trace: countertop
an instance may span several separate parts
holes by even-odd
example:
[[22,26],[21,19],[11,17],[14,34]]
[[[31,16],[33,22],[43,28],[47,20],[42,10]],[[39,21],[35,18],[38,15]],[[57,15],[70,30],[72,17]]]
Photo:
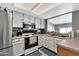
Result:
[[79,54],[79,38],[66,38],[66,40],[62,40],[61,42],[57,43],[57,45],[70,50],[76,52],[78,52]]
[[21,35],[23,36],[16,36],[12,38],[12,43],[19,42],[20,40],[24,40],[24,38],[37,36],[39,35],[31,35],[27,36]]
[[38,36],[36,35],[31,35],[27,36],[21,35],[23,36],[16,36],[11,39],[15,39],[24,38],[29,37]]

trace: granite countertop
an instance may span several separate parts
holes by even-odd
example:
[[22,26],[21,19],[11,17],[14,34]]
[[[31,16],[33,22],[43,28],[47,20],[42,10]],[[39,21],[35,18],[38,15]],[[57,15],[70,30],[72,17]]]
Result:
[[38,36],[36,35],[31,35],[27,36],[21,35],[23,36],[16,36],[12,38],[13,42],[12,40],[13,44],[15,42],[21,41],[19,40],[24,40],[24,38],[29,37]]
[[16,36],[11,38],[14,40],[15,39],[23,38],[27,36]]
[[61,42],[57,43],[57,45],[62,47],[65,48],[66,48],[72,51],[77,52],[79,53],[79,38],[66,38],[66,40],[62,40]]
[[23,36],[16,36],[11,39],[15,39],[24,38],[28,37],[39,36],[37,35],[31,35],[27,36],[21,35]]

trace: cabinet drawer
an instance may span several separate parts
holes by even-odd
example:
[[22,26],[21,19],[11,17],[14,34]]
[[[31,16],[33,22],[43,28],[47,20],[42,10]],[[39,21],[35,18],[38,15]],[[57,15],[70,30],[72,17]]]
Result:
[[19,41],[13,42],[13,54],[14,56],[18,56],[24,54],[24,42],[23,38],[19,39],[17,40]]
[[13,39],[12,43],[18,42],[20,40],[18,39]]
[[13,41],[13,45],[17,44],[21,44],[19,43],[24,44],[24,40],[18,40],[14,42]]
[[13,45],[13,55],[18,56],[24,54],[24,45],[20,43],[19,43],[15,45]]

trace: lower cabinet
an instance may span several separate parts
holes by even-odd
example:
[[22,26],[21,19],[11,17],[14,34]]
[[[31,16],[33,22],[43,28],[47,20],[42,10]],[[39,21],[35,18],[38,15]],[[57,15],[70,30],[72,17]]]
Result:
[[13,45],[13,55],[15,56],[19,56],[23,54],[24,54],[24,40],[19,40],[21,41],[14,42]]
[[44,36],[40,35],[39,34],[38,39],[39,47],[43,46],[44,44]]
[[44,47],[45,47],[55,52],[58,52],[54,49],[56,49],[56,40],[52,37],[46,37],[44,43]]
[[57,54],[57,45],[55,45],[63,39],[61,39],[52,37],[52,36],[45,35],[41,35],[40,37],[39,35],[39,46],[43,46],[51,50],[52,51],[56,52]]

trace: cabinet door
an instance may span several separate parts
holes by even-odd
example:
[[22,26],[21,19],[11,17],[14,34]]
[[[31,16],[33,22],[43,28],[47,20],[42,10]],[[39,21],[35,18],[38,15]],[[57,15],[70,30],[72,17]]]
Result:
[[49,43],[48,39],[50,39],[46,36],[43,36],[44,39],[42,40],[44,41],[43,46],[47,48],[48,48]]
[[24,15],[24,23],[27,24],[30,22],[29,17],[28,15]]
[[49,42],[45,39],[44,43],[44,47],[48,48],[49,50]]
[[13,27],[23,27],[23,14],[17,12],[13,12]]
[[43,42],[44,42],[43,36],[39,35],[38,37],[39,47],[43,46]]
[[41,28],[45,28],[45,20],[43,19],[41,19]]
[[44,46],[49,49],[55,52],[55,51],[56,46],[55,48],[56,44],[55,38],[47,36],[46,36],[44,40]]
[[42,19],[36,18],[35,20],[36,28],[45,28],[45,27],[44,24],[45,26],[45,21]]
[[15,43],[14,42],[13,49],[13,54],[14,56],[18,56],[24,54],[24,46],[23,42],[25,41],[22,40],[20,41],[19,41]]
[[40,19],[38,18],[35,19],[36,28],[40,28],[41,27],[40,24]]
[[34,19],[35,18],[31,16],[30,21],[32,22],[30,23],[35,23]]
[[56,40],[55,42],[56,39],[52,37],[48,38],[50,39],[49,43],[49,47],[48,48],[53,51],[55,52],[55,47],[56,49],[55,45],[56,47]]

